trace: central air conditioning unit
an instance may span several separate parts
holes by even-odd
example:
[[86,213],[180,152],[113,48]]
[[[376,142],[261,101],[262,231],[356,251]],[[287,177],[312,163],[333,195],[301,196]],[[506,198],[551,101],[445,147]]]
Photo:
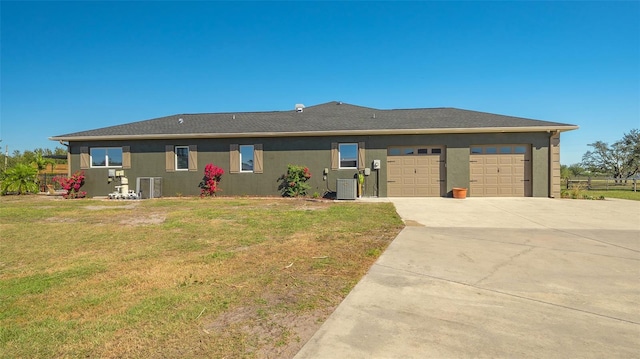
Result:
[[337,179],[337,186],[336,199],[341,200],[355,200],[357,196],[357,185],[356,179]]
[[139,194],[139,198],[144,199],[154,198],[158,198],[162,197],[162,177],[137,177],[136,183],[137,193]]

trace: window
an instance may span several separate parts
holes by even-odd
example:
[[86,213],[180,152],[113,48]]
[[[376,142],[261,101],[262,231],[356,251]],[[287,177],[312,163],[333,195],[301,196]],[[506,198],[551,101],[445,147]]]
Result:
[[485,150],[485,154],[496,154],[497,152],[497,148],[495,147],[486,147]]
[[512,147],[510,146],[504,146],[500,147],[500,153],[503,154],[508,154],[512,153]]
[[388,155],[392,156],[396,156],[401,155],[401,149],[399,148],[389,148],[388,153]]
[[358,143],[343,143],[339,145],[338,151],[339,153],[339,169],[355,168],[353,169],[358,168]]
[[480,147],[471,147],[471,154],[482,154],[482,148]]
[[123,152],[121,147],[110,147],[106,148],[90,148],[90,155],[91,167],[122,167]]
[[254,168],[254,145],[239,145],[240,159],[240,172],[253,172]]
[[176,146],[175,149],[175,169],[178,170],[189,170],[189,147],[187,146]]
[[263,145],[259,144],[247,145],[231,144],[229,155],[230,160],[229,173],[247,173],[262,174],[264,170],[263,167]]
[[349,143],[344,143],[332,142],[331,145],[330,157],[332,170],[347,169],[353,169],[364,170],[366,162],[365,149],[365,142]]
[[170,145],[165,145],[165,166],[167,172],[182,171],[197,171],[197,145],[191,145],[187,146],[183,145],[178,146]]
[[440,154],[442,153],[442,149],[440,148],[435,148],[431,150],[431,153],[434,154]]
[[514,153],[519,154],[525,154],[526,152],[526,147],[524,146],[515,146],[515,150]]
[[426,154],[430,153],[428,151],[428,148],[419,148],[418,147],[417,152],[418,155]]

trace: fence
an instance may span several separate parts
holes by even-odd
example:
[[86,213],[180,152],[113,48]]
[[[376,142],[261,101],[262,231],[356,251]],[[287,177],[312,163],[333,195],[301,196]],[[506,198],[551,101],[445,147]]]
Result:
[[38,183],[40,188],[39,188],[41,192],[45,192],[48,191],[48,186],[52,186],[56,190],[61,189],[60,184],[52,180],[56,177],[67,178],[67,174],[59,174],[45,173],[41,173],[39,174],[38,175]]
[[588,190],[630,190],[637,191],[637,185],[638,179],[634,178],[624,179],[615,179],[611,177],[588,177],[584,178],[565,179],[565,186],[567,190],[575,187],[580,186]]

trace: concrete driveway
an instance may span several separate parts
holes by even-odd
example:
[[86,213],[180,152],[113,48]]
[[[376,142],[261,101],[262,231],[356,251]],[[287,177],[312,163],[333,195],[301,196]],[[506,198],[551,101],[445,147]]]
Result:
[[625,358],[640,358],[640,202],[620,200],[591,201],[527,198],[469,198],[462,200],[447,198],[392,198],[393,202],[407,226],[295,358]]

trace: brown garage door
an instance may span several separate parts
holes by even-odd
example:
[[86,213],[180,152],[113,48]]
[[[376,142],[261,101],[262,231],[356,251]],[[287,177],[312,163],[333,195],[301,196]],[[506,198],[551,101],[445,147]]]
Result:
[[531,196],[530,145],[494,145],[472,146],[470,150],[470,196],[483,197],[516,197]]
[[441,196],[445,194],[445,184],[444,177],[445,173],[444,158],[444,147],[438,146],[408,146],[406,147],[392,147],[388,148],[387,160],[387,195],[390,197],[408,197],[413,196],[418,197]]

